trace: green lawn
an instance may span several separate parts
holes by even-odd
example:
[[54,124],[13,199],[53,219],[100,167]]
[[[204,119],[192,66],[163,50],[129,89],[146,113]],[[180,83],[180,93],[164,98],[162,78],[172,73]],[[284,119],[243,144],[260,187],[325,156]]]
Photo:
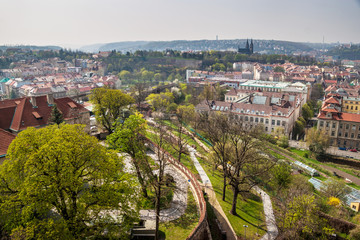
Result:
[[[181,163],[185,165],[195,176],[197,176],[200,181],[199,174],[195,167],[193,162],[188,154],[183,153],[181,157]],[[167,151],[176,159],[178,154],[176,150],[169,144],[166,144],[162,147]],[[155,134],[148,131],[147,133],[147,137],[151,140],[155,138]]]
[[[199,160],[204,169],[209,177],[213,186],[217,198],[222,208],[229,220],[231,224],[237,235],[243,237],[244,235],[244,229],[243,225],[248,225],[248,228],[246,230],[246,239],[260,239],[260,237],[266,233],[265,218],[263,210],[263,205],[260,197],[251,193],[248,194],[244,200],[240,195],[237,202],[237,210],[238,216],[231,215],[229,212],[231,208],[232,204],[232,193],[231,189],[227,189],[226,194],[226,201],[222,201],[222,177],[219,171],[212,171],[211,166],[205,162],[201,160]],[[258,232],[259,236],[256,235]]]
[[193,195],[190,189],[188,189],[188,204],[186,209],[185,214],[178,219],[173,221],[160,224],[159,230],[161,231],[160,235],[160,239],[178,240],[182,240],[186,239],[197,225],[199,220],[198,212],[196,203]]

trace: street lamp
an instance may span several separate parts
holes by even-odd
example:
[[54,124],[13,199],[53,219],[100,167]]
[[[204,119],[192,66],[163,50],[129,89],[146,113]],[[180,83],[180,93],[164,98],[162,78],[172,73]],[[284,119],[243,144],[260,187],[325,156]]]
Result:
[[248,225],[243,225],[245,231],[244,238],[245,240],[246,238],[246,228],[248,228]]

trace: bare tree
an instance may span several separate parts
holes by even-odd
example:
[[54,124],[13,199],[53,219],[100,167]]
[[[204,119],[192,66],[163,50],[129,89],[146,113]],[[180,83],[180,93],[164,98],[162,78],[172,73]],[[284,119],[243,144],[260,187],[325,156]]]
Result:
[[228,149],[226,147],[229,139],[230,129],[230,123],[228,119],[227,115],[220,114],[215,112],[210,112],[209,115],[205,114],[202,115],[201,125],[201,129],[206,132],[207,136],[212,143],[212,149],[216,157],[214,162],[216,167],[220,164],[222,166],[223,178],[223,189],[222,200],[225,201],[226,188],[227,184],[227,168],[228,156],[226,153]]
[[254,127],[249,130],[244,128],[242,122],[230,123],[230,134],[228,134],[229,143],[225,145],[225,154],[228,166],[225,170],[227,171],[225,174],[229,180],[229,185],[232,187],[233,193],[232,207],[230,211],[231,214],[236,215],[236,206],[239,193],[248,192],[259,183],[260,177],[269,171],[275,163],[270,160],[262,151],[264,144],[257,137],[262,135],[262,129],[258,127]]
[[134,85],[131,89],[131,96],[135,99],[135,103],[137,104],[138,109],[140,109],[141,102],[143,102],[147,96],[146,89],[147,91],[147,85],[144,80],[143,82],[139,82]]
[[187,139],[185,138],[186,132],[186,128],[185,124],[189,123],[194,117],[195,113],[194,107],[193,105],[185,106],[182,105],[177,108],[175,116],[174,116],[172,121],[176,127],[177,136],[176,137],[176,144],[172,145],[175,150],[176,150],[178,154],[177,159],[180,163],[181,159],[181,156],[184,151],[186,146],[188,143]]
[[[159,231],[160,215],[160,202],[162,194],[163,189],[166,184],[165,173],[165,168],[168,163],[168,158],[167,153],[163,150],[168,144],[166,138],[168,138],[167,133],[166,127],[162,121],[158,121],[154,128],[155,132],[154,136],[152,139],[155,144],[154,149],[156,157],[156,161],[158,165],[157,172],[152,171],[148,171],[149,179],[150,184],[152,185],[155,191],[155,202],[156,224],[156,234],[155,239],[158,240],[159,236],[158,231]],[[148,169],[152,169],[150,161],[144,161]]]

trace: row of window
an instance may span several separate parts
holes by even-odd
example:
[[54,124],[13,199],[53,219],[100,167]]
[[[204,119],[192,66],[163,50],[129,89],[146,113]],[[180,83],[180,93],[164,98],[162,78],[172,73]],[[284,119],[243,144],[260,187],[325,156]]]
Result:
[[359,104],[359,102],[357,101],[354,102],[350,101],[351,102],[347,101],[344,101],[344,103],[348,103],[353,104],[354,103],[355,104]]
[[[235,119],[247,122],[250,121],[248,122],[262,123],[269,124],[269,119],[260,118],[256,117],[242,116],[235,115]],[[272,120],[271,123],[271,125],[284,126],[286,125],[286,122],[284,121],[276,120]]]
[[[352,105],[350,108],[350,110],[359,110],[358,109],[357,105],[355,108],[356,109],[354,109]],[[347,105],[346,107],[347,111],[349,109],[349,105]]]
[[[350,136],[350,138],[355,138],[355,134],[353,133],[351,133]],[[344,134],[345,139],[346,138],[350,135],[346,132]],[[331,136],[335,136],[335,131],[332,131]],[[339,132],[338,135],[340,138],[342,136],[342,132]],[[360,134],[358,134],[357,138],[360,139]]]
[[[349,125],[351,124],[341,124],[343,123],[339,124],[339,129],[343,129],[344,127],[344,125],[345,125],[345,129],[348,130],[350,127],[351,126],[351,130],[354,131],[356,130],[356,125],[351,125],[353,126]],[[320,127],[324,127],[324,121],[320,121]],[[330,127],[330,122],[326,122],[325,125],[326,127]],[[332,128],[336,128],[336,124],[334,121],[332,124]],[[359,132],[360,130],[360,125],[358,128]]]

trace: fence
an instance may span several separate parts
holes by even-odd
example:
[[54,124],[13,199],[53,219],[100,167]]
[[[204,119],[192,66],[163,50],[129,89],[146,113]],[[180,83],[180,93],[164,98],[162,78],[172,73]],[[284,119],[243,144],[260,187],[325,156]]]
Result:
[[166,156],[169,163],[177,169],[182,172],[182,173],[188,180],[195,197],[197,203],[199,207],[200,216],[198,225],[194,228],[192,232],[187,238],[187,240],[201,240],[208,239],[208,228],[206,208],[206,203],[203,194],[202,189],[194,174],[186,167],[181,163],[177,161],[174,157],[165,150],[159,147],[157,144],[146,138],[146,141],[149,145],[152,150],[157,151],[158,149],[163,152]]

